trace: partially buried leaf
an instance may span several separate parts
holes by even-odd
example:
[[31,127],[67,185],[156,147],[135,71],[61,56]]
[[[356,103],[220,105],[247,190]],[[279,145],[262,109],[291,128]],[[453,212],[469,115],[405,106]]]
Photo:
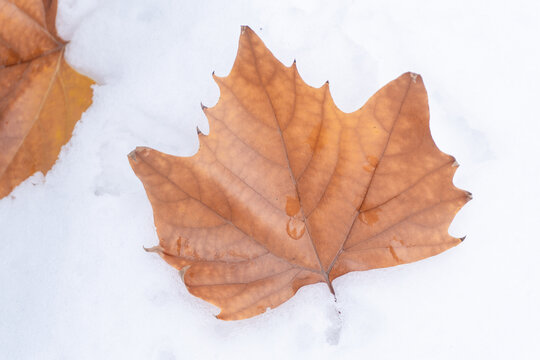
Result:
[[0,0],[0,199],[10,193],[12,189],[29,176],[38,171],[47,172],[55,162],[61,148],[69,139],[76,123],[91,103],[92,95],[92,80],[78,73],[67,64],[64,58],[65,42],[57,36],[55,25],[57,0]]
[[220,100],[214,108],[203,108],[212,128],[208,136],[200,135],[200,148],[197,154],[189,158],[167,155],[148,148],[138,148],[128,156],[132,168],[143,183],[152,205],[160,244],[154,248],[169,264],[183,271],[185,284],[191,293],[221,308],[219,318],[228,320],[248,318],[277,306],[293,296],[300,287],[324,281],[333,294],[332,280],[348,272],[393,266],[419,260],[439,253],[460,243],[460,239],[449,236],[448,227],[456,213],[470,198],[470,193],[455,188],[451,181],[456,168],[455,159],[438,150],[430,135],[427,95],[420,75],[406,73],[379,90],[359,111],[346,114],[338,109],[330,96],[328,83],[319,88],[309,87],[300,77],[294,64],[287,68],[275,58],[250,28],[243,27],[236,61],[230,74],[226,78],[214,77],[221,91]]

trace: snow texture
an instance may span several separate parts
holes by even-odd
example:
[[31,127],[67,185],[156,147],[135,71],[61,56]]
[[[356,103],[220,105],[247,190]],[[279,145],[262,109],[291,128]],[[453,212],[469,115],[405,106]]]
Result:
[[[268,359],[275,358],[398,359],[540,359],[540,273],[539,269],[540,167],[539,121],[540,77],[540,4],[535,1],[381,1],[289,1],[59,0],[58,32],[69,41],[66,58],[75,68],[96,80],[93,105],[85,112],[51,172],[45,178],[40,173],[31,177],[0,202],[0,359]],[[351,273],[335,281],[336,304],[323,283],[302,288],[295,297],[278,308],[252,319],[228,323],[215,319],[216,308],[188,294],[176,271],[155,255],[142,250],[157,243],[151,208],[142,186],[130,168],[126,155],[137,146],[149,146],[174,155],[192,156],[197,148],[196,126],[207,132],[209,126],[198,104],[214,105],[220,93],[210,74],[228,75],[236,54],[239,32],[242,24],[250,25],[279,59],[289,66],[295,57],[300,74],[312,86],[321,86],[327,79],[337,105],[346,112],[357,109],[379,88],[407,70],[422,74],[430,97],[432,132],[437,145],[460,161],[454,184],[473,193],[474,199],[458,214],[449,231],[455,236],[468,235],[465,243],[442,254],[416,263],[388,269]]]

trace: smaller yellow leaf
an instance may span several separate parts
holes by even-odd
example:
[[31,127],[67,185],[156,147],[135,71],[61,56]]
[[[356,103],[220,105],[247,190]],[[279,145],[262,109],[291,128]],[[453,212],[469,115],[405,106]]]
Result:
[[64,58],[65,42],[58,38],[54,24],[56,15],[57,0],[29,1],[14,1],[0,0],[0,89],[0,199],[10,193],[18,184],[37,171],[46,173],[50,170],[57,158],[61,148],[70,138],[75,125],[92,101],[92,80],[78,73],[67,64]]

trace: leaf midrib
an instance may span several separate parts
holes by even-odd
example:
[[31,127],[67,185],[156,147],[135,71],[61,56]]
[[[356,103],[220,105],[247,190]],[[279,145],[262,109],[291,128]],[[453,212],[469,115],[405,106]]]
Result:
[[[377,170],[381,161],[384,156],[393,133],[394,128],[401,114],[401,111],[410,90],[412,82],[412,76],[409,80],[408,86],[403,95],[400,105],[388,134],[387,140],[379,158],[380,159],[375,166],[370,178],[361,202],[354,215],[353,219],[343,240],[327,271],[325,271],[314,243],[309,224],[305,215],[296,179],[292,171],[286,145],[284,140],[283,133],[276,116],[275,108],[263,82],[259,69],[256,55],[253,46],[251,34],[250,32],[247,37],[250,49],[254,59],[255,69],[259,79],[260,84],[265,94],[272,109],[272,113],[283,147],[290,176],[293,182],[300,205],[300,210],[306,230],[319,264],[322,275],[332,294],[335,295],[333,287],[329,278],[329,275],[338,258],[344,250],[344,246],[351,235],[353,227],[357,220],[361,209],[367,197]],[[329,187],[327,183],[324,192]],[[294,76],[296,80],[296,71],[294,71]],[[296,81],[294,85],[296,89]]]
[[259,241],[252,235],[247,232],[234,223],[233,221],[228,219],[222,215],[217,211],[207,204],[201,199],[195,197],[187,192],[178,184],[171,179],[166,175],[161,172],[142,156],[135,158],[142,161],[149,167],[154,171],[162,176],[173,185],[192,199],[197,201],[212,212],[221,218],[225,223],[230,225],[258,244],[267,251],[281,261],[284,261],[292,267],[308,271],[315,273],[320,273],[315,270],[307,267],[295,264],[277,255],[266,246]]
[[[32,57],[28,59],[11,64],[6,64],[0,67],[0,69],[11,66],[28,63],[46,56],[56,51],[62,51],[65,47],[67,43],[63,42],[63,41],[52,34],[48,29],[38,22],[31,16],[16,5],[11,3],[7,4],[12,6],[19,12],[34,26],[38,28],[45,34],[54,42],[59,45],[56,47],[43,52],[37,56]],[[9,41],[6,39],[4,39],[4,43],[19,56],[22,56],[18,52],[9,45]],[[43,7],[43,13],[46,14],[47,10]]]
[[[249,47],[254,59],[257,76],[272,109],[272,114],[276,124],[286,159],[289,174],[294,186],[299,203],[302,219],[308,236],[318,263],[320,268],[320,273],[332,294],[335,295],[335,292],[331,283],[327,272],[325,271],[315,245],[311,233],[310,227],[304,212],[304,207],[300,195],[297,182],[292,171],[288,154],[282,131],[276,116],[275,108],[269,95],[263,83],[261,75],[259,71],[257,60],[251,39],[251,33],[248,33],[248,38]],[[294,72],[295,81],[296,79],[296,72]],[[293,82],[296,89],[296,81]]]
[[[8,165],[2,172],[0,175],[1,177],[3,175],[13,160],[17,155],[25,143],[26,139],[36,125],[37,122],[40,117],[41,113],[48,98],[52,89],[54,83],[58,75],[61,65],[64,49],[63,47],[59,50],[61,51],[57,59],[55,69],[51,76],[48,87],[43,96],[40,104],[32,120],[28,131],[21,140],[17,148],[13,153],[13,157],[9,160]],[[27,75],[27,68],[24,73],[21,75],[21,79],[17,80],[19,84],[22,80],[23,76]]]
[[401,101],[400,106],[397,112],[394,120],[388,134],[387,140],[377,163],[374,168],[364,194],[362,200],[355,213],[353,219],[346,235],[339,248],[338,252],[331,263],[328,270],[328,274],[330,273],[337,260],[341,254],[344,250],[344,247],[352,232],[354,225],[358,219],[361,209],[364,204],[372,184],[373,180],[381,162],[385,154],[391,139],[396,124],[401,114],[401,110],[409,92],[412,82],[412,78],[409,78],[409,82],[406,90]]

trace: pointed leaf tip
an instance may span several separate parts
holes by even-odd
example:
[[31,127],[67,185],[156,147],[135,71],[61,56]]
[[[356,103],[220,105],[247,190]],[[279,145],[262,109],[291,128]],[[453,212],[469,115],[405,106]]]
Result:
[[412,72],[408,72],[408,73],[411,78],[413,83],[416,83],[417,81],[421,83],[423,82],[422,76],[420,74]]
[[147,248],[143,246],[144,251],[148,252],[161,254],[163,253],[163,249],[159,246],[155,246],[148,248]]
[[131,151],[128,155],[128,157],[132,160],[136,162],[137,161],[136,150]]
[[241,35],[243,35],[247,33],[253,33],[253,30],[247,25],[242,25],[241,28]]

